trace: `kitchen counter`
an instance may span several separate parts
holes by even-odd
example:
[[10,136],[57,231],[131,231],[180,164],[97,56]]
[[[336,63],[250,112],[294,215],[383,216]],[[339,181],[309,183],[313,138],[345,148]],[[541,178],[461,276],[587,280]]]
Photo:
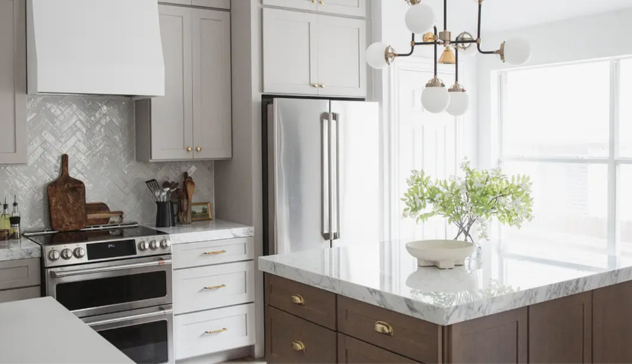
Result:
[[130,359],[51,297],[46,297],[29,300],[0,304],[0,363],[133,363]]
[[26,238],[22,238],[21,240],[17,241],[12,240],[6,241],[0,241],[0,261],[21,260],[19,259],[37,258],[41,257],[41,249],[39,245],[33,242]]
[[264,257],[259,257],[259,267],[262,271],[440,325],[446,326],[596,289],[632,280],[632,258],[628,258],[595,253],[582,253],[572,246],[553,248],[545,244],[502,246],[486,243],[482,260],[466,262],[467,266],[446,270],[430,267],[418,267],[415,259],[407,253],[404,242],[387,242],[378,244],[358,245]]
[[250,226],[219,220],[206,221],[194,222],[189,225],[179,225],[175,227],[167,228],[157,228],[154,226],[148,226],[150,227],[169,234],[172,244],[177,244],[201,241],[206,241],[247,237],[254,236],[254,228]]

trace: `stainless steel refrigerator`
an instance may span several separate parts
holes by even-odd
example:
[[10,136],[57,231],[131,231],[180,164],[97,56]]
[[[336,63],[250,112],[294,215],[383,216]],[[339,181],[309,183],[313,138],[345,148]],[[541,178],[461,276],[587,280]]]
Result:
[[380,138],[379,107],[377,103],[316,99],[277,98],[264,101],[264,172],[264,217],[266,254],[278,254],[359,243],[377,242],[381,240],[382,225],[380,167]]

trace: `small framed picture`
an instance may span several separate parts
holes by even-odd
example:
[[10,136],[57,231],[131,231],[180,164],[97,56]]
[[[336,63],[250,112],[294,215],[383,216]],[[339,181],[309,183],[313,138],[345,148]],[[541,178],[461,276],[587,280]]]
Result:
[[191,221],[205,221],[212,220],[211,207],[210,202],[205,202],[203,203],[193,203],[191,206]]

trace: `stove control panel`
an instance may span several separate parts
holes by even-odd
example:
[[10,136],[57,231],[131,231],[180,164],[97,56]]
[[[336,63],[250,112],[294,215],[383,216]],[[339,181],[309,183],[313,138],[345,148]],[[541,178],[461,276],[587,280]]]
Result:
[[71,244],[63,244],[47,245],[43,247],[43,256],[46,258],[44,263],[45,267],[53,267],[93,262],[116,260],[124,258],[140,257],[156,255],[171,254],[171,243],[168,236],[153,236],[133,239],[121,240],[115,240],[95,241],[87,243]]

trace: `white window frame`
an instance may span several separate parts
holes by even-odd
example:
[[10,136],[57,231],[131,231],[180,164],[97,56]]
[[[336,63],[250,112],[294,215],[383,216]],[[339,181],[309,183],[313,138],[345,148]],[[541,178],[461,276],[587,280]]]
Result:
[[[607,210],[607,253],[611,255],[617,255],[621,249],[618,240],[618,222],[617,201],[618,173],[620,165],[632,164],[632,158],[625,158],[619,157],[618,133],[619,129],[620,81],[620,68],[621,60],[632,58],[630,57],[605,58],[610,64],[609,136],[609,152],[607,158],[581,157],[527,157],[511,155],[505,155],[504,150],[505,135],[503,126],[505,117],[505,103],[507,88],[506,81],[507,73],[518,70],[557,67],[585,63],[603,62],[605,59],[595,59],[578,62],[548,65],[525,68],[515,68],[501,71],[497,73],[497,114],[498,158],[502,163],[507,161],[549,163],[569,163],[586,164],[607,165],[608,173]],[[500,236],[500,225],[497,232]]]

